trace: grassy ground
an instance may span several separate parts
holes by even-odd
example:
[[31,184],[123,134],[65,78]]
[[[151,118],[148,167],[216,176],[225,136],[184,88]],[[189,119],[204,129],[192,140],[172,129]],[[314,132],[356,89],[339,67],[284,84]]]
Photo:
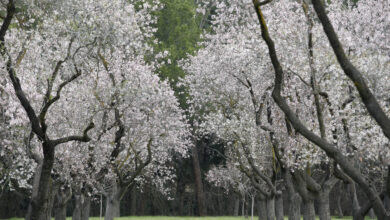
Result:
[[[249,220],[252,218],[234,217],[179,217],[159,216],[143,216],[141,217],[126,217],[114,218],[117,220]],[[351,217],[347,217],[343,218],[332,217],[332,219],[337,220],[347,220],[352,219]],[[99,217],[91,217],[90,220],[100,220],[100,219]],[[20,218],[11,218],[13,219],[8,219],[11,220],[24,220]],[[257,220],[257,216],[253,218],[255,219],[253,220]],[[71,220],[71,218],[67,218],[67,220]],[[284,218],[287,219],[287,217]],[[102,220],[105,218],[101,219]],[[365,218],[368,219],[370,218]]]

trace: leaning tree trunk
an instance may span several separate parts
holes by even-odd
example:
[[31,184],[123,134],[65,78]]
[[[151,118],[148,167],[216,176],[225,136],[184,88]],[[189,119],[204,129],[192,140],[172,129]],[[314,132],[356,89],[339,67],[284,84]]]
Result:
[[284,220],[284,214],[283,199],[282,194],[275,196],[276,199],[275,204],[275,206],[276,220]]
[[315,220],[315,214],[314,201],[311,199],[306,199],[308,200],[303,200],[303,220]]
[[267,220],[275,220],[276,216],[275,215],[275,200],[274,196],[267,198],[266,202],[267,212]]
[[258,201],[258,220],[266,220],[267,218],[267,204],[265,199],[263,195],[260,195]]

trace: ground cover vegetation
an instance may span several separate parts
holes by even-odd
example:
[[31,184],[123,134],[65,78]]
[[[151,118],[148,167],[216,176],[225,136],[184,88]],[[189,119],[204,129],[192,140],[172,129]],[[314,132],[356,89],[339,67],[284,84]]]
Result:
[[[311,0],[214,0],[111,0],[87,1],[3,0],[0,12],[0,218],[22,216],[29,220],[64,220],[68,218],[87,220],[91,216],[102,216],[107,220],[126,215],[220,215],[229,215],[271,220],[292,219],[327,220],[348,215],[357,220],[370,216],[382,220],[390,219],[389,139],[390,135],[389,100],[390,40],[390,3],[386,0],[333,1]],[[168,217],[125,217],[122,219],[172,219]],[[240,219],[240,217],[215,217],[215,219]]]

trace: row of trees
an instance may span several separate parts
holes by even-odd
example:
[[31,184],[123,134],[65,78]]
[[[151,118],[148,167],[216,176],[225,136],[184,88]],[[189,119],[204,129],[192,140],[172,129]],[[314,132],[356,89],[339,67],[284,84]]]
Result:
[[[206,215],[201,168],[208,168],[198,150],[208,148],[222,158],[207,174],[206,181],[244,197],[258,198],[261,219],[283,219],[283,195],[287,193],[290,219],[299,219],[302,202],[304,219],[315,219],[314,201],[317,201],[319,219],[330,219],[329,194],[338,182],[350,185],[354,219],[362,219],[372,207],[379,219],[389,219],[383,198],[388,199],[389,120],[386,114],[389,106],[388,87],[390,23],[388,13],[390,6],[386,0],[334,1],[329,2],[297,0],[178,1],[131,0],[69,1],[7,1],[0,33],[2,61],[0,89],[0,178],[2,189],[19,191],[31,198],[26,219],[49,219],[53,211],[57,219],[65,219],[67,203],[74,197],[73,219],[88,219],[91,200],[95,195],[105,195],[105,220],[119,215],[121,200],[130,189],[151,186],[167,197],[174,189],[184,195],[188,182],[174,178],[186,176],[188,164],[180,158],[191,155],[198,214]],[[369,198],[362,205],[357,198],[359,188]],[[201,44],[197,45],[202,28],[206,29]]]
[[56,219],[65,219],[67,203],[72,196],[76,199],[73,219],[88,219],[90,202],[93,195],[103,194],[106,199],[105,220],[119,215],[119,204],[125,193],[135,185],[152,184],[167,196],[175,174],[172,157],[187,157],[190,134],[185,115],[168,83],[160,80],[154,72],[161,65],[159,61],[167,55],[163,52],[154,53],[154,44],[158,43],[154,38],[156,17],[152,15],[163,7],[158,1],[10,1],[6,5],[6,11],[0,31],[0,42],[2,58],[1,104],[1,186],[27,194],[31,199],[26,219],[50,219],[53,208]]
[[[238,191],[258,194],[268,219],[283,219],[283,208],[280,198],[283,192],[289,194],[289,219],[300,219],[300,204],[302,200],[304,219],[315,219],[314,201],[318,201],[318,214],[321,219],[330,219],[329,193],[339,181],[350,184],[354,219],[363,219],[372,206],[379,220],[389,218],[382,197],[389,197],[387,177],[389,156],[388,143],[388,96],[389,86],[386,81],[389,69],[389,52],[388,43],[390,31],[388,17],[389,3],[385,1],[331,1],[324,4],[322,0],[304,1],[281,0],[277,1],[215,1],[216,13],[213,20],[213,31],[207,35],[202,49],[182,64],[188,75],[183,82],[188,87],[191,98],[191,112],[196,118],[197,131],[201,134],[212,134],[218,137],[217,141],[224,144],[226,148],[227,164],[213,169],[208,175],[208,179],[217,185]],[[368,199],[363,205],[358,203],[355,183],[363,190]]]

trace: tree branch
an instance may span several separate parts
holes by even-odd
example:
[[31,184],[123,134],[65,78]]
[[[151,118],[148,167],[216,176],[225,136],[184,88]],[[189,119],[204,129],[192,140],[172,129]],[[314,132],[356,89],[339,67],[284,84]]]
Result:
[[15,69],[13,67],[11,56],[7,52],[5,45],[5,35],[10,25],[16,9],[13,0],[9,0],[7,7],[7,12],[6,19],[4,20],[0,30],[0,45],[1,55],[7,59],[6,66],[7,71],[13,85],[15,93],[26,112],[31,124],[33,132],[37,134],[37,135],[40,140],[44,140],[46,138],[44,132],[43,132],[36,114],[34,110],[21,87],[20,80],[16,75]]
[[390,119],[386,115],[382,109],[374,95],[373,95],[361,73],[350,61],[347,57],[335,31],[326,13],[323,5],[322,0],[313,0],[312,2],[318,17],[322,24],[324,30],[331,45],[339,63],[343,70],[346,75],[352,80],[362,99],[362,100],[371,116],[373,117],[382,129],[383,132],[388,139],[390,139]]
[[51,97],[51,92],[54,80],[61,65],[61,64],[66,61],[59,61],[57,64],[55,69],[52,75],[52,78],[48,80],[48,87],[46,95],[45,95],[42,109],[39,115],[39,119],[43,132],[46,132],[47,126],[45,120],[46,115],[49,109],[54,103],[60,99],[61,92],[64,87],[76,79],[80,76],[81,76],[81,71],[75,66],[75,68],[76,74],[72,75],[69,79],[60,84],[56,92],[56,96],[52,98]]
[[61,138],[51,141],[54,147],[60,144],[65,143],[72,141],[87,142],[89,142],[91,140],[87,133],[89,133],[87,132],[95,127],[95,126],[93,122],[90,122],[90,123],[85,129],[82,136],[70,136],[62,138]]

